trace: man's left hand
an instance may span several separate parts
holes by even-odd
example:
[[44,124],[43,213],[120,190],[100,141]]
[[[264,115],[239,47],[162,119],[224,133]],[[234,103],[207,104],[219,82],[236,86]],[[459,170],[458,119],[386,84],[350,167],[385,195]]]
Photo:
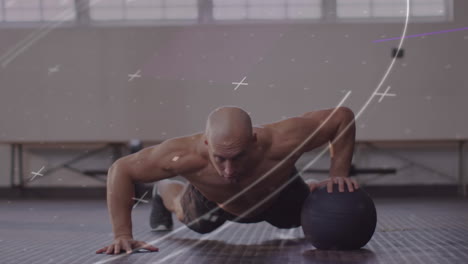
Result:
[[327,186],[327,189],[328,193],[332,193],[333,188],[333,184],[338,184],[339,186],[339,192],[344,192],[344,188],[345,183],[348,187],[349,192],[353,192],[354,190],[359,188],[359,186],[356,180],[345,177],[332,177],[319,182],[315,180],[311,179],[305,180],[308,185],[311,192],[312,192],[316,189],[323,186]]
[[345,185],[347,185],[349,192],[353,192],[354,190],[359,188],[359,186],[356,180],[355,179],[351,179],[347,177],[330,177],[332,178],[328,179],[327,185],[327,189],[328,193],[332,193],[333,189],[333,184],[338,184],[339,193],[340,192],[344,192]]

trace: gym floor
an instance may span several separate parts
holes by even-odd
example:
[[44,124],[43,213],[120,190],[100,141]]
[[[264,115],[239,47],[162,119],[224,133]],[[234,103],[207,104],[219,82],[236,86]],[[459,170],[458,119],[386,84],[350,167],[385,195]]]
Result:
[[149,204],[140,204],[132,212],[134,239],[150,242],[159,248],[159,252],[114,256],[102,254],[94,254],[96,250],[108,244],[112,238],[111,228],[105,202],[101,200],[82,201],[32,200],[0,200],[0,242],[1,264],[24,263],[67,263],[211,263],[342,263],[468,263],[468,199],[440,198],[435,199],[409,198],[402,199],[384,198],[374,199],[378,215],[378,222],[375,234],[371,240],[363,249],[356,251],[324,251],[316,250],[304,238],[301,228],[280,230],[266,223],[246,224],[227,222],[213,233],[201,235],[186,228],[174,218],[176,232],[158,233],[150,232],[148,223]]

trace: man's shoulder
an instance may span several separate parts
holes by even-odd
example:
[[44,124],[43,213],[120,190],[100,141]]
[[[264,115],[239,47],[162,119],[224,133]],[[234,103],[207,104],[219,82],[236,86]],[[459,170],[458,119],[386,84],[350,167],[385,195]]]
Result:
[[279,135],[284,133],[288,131],[294,124],[298,122],[298,120],[302,118],[300,117],[295,117],[286,118],[282,120],[271,123],[260,125],[264,127],[269,130],[272,134],[273,135]]
[[284,142],[282,143],[290,142],[297,139],[295,134],[301,129],[301,125],[304,121],[304,117],[299,116],[295,116],[281,120],[276,122],[263,125],[272,139],[272,143],[279,144],[277,143]]
[[[292,117],[280,121],[263,125],[265,133],[269,139],[270,143],[269,152],[268,156],[272,159],[282,159],[289,155],[296,148],[299,143],[299,139],[294,132],[300,122],[301,117]],[[296,152],[298,156],[301,153]]]
[[189,173],[204,167],[206,162],[203,156],[199,152],[199,147],[202,133],[198,133],[191,135],[171,138],[164,141],[157,146],[164,154],[164,164],[167,169],[179,174]]

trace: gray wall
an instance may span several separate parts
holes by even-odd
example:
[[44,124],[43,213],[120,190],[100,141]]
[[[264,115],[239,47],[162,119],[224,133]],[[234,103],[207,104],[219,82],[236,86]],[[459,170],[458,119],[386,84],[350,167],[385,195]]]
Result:
[[[397,46],[398,41],[373,43],[377,38],[401,36],[403,23],[343,24],[317,23],[313,24],[209,25],[145,27],[84,27],[58,28],[49,32],[15,56],[15,45],[26,39],[40,36],[45,29],[0,29],[0,49],[2,68],[0,72],[0,118],[3,124],[0,134],[0,141],[19,140],[69,140],[73,141],[94,140],[125,140],[132,138],[159,140],[202,130],[207,115],[212,109],[221,105],[230,104],[241,106],[251,113],[255,123],[261,124],[319,109],[335,106],[344,96],[343,90],[353,92],[345,104],[358,112],[373,93],[391,62],[390,49]],[[379,91],[383,92],[389,85],[397,97],[388,97],[380,103],[376,97],[359,119],[358,139],[451,139],[468,136],[468,126],[462,121],[467,110],[468,84],[465,74],[468,67],[467,30],[404,40],[405,58],[397,60],[390,74]],[[466,27],[468,5],[467,1],[455,1],[455,21],[444,23],[409,23],[407,35],[457,28]],[[240,81],[246,75],[248,84],[235,91],[232,82]],[[141,70],[142,77],[129,82],[128,74]],[[60,72],[49,74],[48,69],[60,64]]]

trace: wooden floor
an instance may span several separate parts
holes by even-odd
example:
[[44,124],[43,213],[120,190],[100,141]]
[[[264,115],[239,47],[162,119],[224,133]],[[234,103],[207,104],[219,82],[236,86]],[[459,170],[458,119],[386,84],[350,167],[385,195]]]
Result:
[[216,263],[224,264],[239,263],[404,263],[438,264],[445,263],[468,263],[468,200],[450,199],[375,199],[378,215],[378,226],[372,239],[363,249],[356,251],[319,251],[305,241],[301,228],[283,230],[275,228],[266,223],[246,224],[227,222],[213,233],[200,235],[186,228],[179,222],[175,220],[175,230],[170,233],[150,233],[148,224],[149,204],[140,204],[133,212],[134,239],[150,242],[161,250],[153,253],[135,253],[128,256],[114,256],[93,253],[99,248],[108,244],[112,238],[111,229],[105,201],[62,201],[0,200],[0,263],[6,264],[21,263],[61,263],[65,264],[100,263]]

